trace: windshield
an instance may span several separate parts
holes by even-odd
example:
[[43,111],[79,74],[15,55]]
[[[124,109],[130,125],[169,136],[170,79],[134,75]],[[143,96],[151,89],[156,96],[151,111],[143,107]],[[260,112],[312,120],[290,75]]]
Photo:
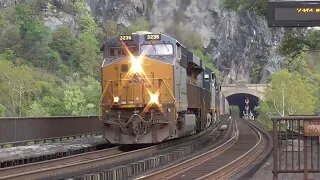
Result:
[[[125,50],[121,47],[110,47],[109,50],[109,56],[125,56],[126,54]],[[128,47],[129,51],[134,55],[138,55],[138,51],[137,47]]]
[[156,44],[154,45],[143,45],[141,46],[141,50],[142,52],[146,52],[146,55],[169,55],[173,54],[173,46],[170,44]]

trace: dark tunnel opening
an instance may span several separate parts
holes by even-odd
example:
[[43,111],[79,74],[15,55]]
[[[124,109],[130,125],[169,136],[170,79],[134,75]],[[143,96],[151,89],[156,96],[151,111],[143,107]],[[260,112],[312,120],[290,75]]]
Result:
[[255,107],[257,107],[259,103],[259,98],[255,96],[250,94],[240,93],[239,94],[235,94],[227,97],[226,98],[229,104],[229,106],[238,106],[240,110],[240,117],[243,117],[245,111],[245,99],[248,98],[249,100],[249,112],[251,111],[256,119],[257,115],[258,117],[258,113],[255,109]]

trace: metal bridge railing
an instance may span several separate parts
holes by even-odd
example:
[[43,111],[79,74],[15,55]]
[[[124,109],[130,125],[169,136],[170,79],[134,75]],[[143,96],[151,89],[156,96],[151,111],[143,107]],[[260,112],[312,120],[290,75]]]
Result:
[[278,179],[278,173],[304,173],[304,179],[308,179],[308,173],[320,173],[320,146],[319,142],[320,130],[320,116],[290,116],[286,117],[272,117],[273,125],[273,174],[274,179]]
[[16,117],[0,118],[0,146],[7,143],[12,144],[18,144],[22,142],[31,141],[36,141],[50,139],[55,139],[59,137],[66,137],[103,132],[104,128],[103,123],[99,120],[98,116],[66,116],[64,117]]

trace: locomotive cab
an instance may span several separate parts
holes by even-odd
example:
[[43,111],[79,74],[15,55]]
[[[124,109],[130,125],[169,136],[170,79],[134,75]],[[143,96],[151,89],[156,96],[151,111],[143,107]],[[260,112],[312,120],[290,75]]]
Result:
[[104,137],[113,144],[131,144],[158,143],[171,139],[189,135],[202,130],[208,126],[208,121],[212,117],[209,113],[211,105],[211,89],[204,89],[205,80],[204,76],[205,68],[201,60],[192,53],[188,51],[176,40],[164,34],[154,34],[147,32],[138,32],[130,35],[121,35],[104,43],[103,48],[104,59],[101,68],[102,89],[101,104],[101,116],[105,126]]
[[103,92],[102,99],[103,119],[106,127],[105,136],[111,143],[129,144],[140,143],[154,143],[161,142],[168,138],[173,138],[174,127],[172,122],[175,118],[175,98],[173,92],[173,61],[175,53],[173,43],[173,39],[165,36],[157,35],[146,33],[135,33],[131,35],[123,35],[118,38],[112,39],[104,44],[104,60],[101,71]]

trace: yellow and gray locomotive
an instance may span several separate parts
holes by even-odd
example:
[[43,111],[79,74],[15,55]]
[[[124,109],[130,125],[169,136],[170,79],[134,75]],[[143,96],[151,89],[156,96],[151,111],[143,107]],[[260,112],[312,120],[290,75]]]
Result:
[[211,70],[205,67],[203,62],[175,39],[163,34],[153,34],[149,32],[139,32],[129,35],[123,35],[105,42],[102,48],[104,58],[101,69],[102,90],[101,105],[101,116],[105,127],[104,136],[111,144],[137,144],[156,143],[193,134],[201,131],[209,126],[216,121],[217,107],[215,106],[216,96],[216,89],[215,77]]

